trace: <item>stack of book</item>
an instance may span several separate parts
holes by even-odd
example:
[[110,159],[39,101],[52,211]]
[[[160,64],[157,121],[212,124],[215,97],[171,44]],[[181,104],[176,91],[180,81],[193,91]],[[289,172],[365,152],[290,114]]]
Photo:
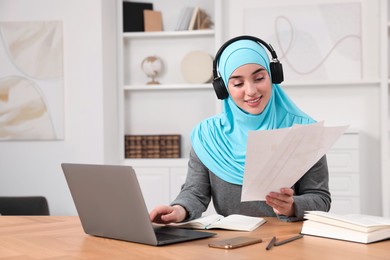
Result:
[[186,7],[182,10],[175,29],[176,31],[191,30],[209,29],[212,27],[213,23],[210,17],[205,11],[201,9],[197,6],[193,7]]
[[303,234],[336,239],[362,243],[366,244],[390,238],[390,218],[369,215],[357,214],[340,215],[336,214],[319,211],[308,211],[305,215],[305,220],[302,227],[301,233]]
[[180,31],[184,30],[188,30],[194,25],[197,14],[197,13],[199,9],[198,7],[187,7],[183,9],[182,9],[177,25],[175,29],[175,30]]
[[125,158],[180,158],[180,135],[125,135]]

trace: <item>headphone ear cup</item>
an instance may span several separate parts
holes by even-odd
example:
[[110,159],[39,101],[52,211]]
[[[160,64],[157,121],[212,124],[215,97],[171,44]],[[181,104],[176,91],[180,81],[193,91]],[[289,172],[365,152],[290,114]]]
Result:
[[283,82],[284,78],[282,64],[278,61],[276,62],[271,62],[270,65],[270,69],[271,73],[272,83],[277,84],[281,84],[279,83]]
[[227,98],[229,95],[229,94],[226,88],[222,78],[220,77],[218,77],[214,79],[212,84],[213,84],[214,89],[217,96],[217,98],[222,100]]

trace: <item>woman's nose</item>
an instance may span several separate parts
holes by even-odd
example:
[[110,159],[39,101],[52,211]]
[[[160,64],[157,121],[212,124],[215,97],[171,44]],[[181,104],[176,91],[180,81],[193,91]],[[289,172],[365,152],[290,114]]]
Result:
[[255,84],[254,84],[250,82],[249,81],[246,85],[246,94],[250,96],[252,96],[256,94],[257,90]]

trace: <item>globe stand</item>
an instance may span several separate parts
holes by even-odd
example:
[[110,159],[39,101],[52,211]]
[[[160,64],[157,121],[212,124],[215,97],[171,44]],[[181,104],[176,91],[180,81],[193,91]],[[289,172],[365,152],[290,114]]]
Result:
[[152,77],[152,80],[148,82],[147,81],[147,85],[158,85],[161,83],[157,81],[156,82],[155,77]]
[[141,64],[141,68],[148,78],[151,78],[151,81],[150,81],[145,84],[150,85],[158,85],[161,83],[155,80],[155,78],[159,75],[161,74],[163,67],[163,63],[161,59],[159,57],[155,56],[148,56],[143,60]]

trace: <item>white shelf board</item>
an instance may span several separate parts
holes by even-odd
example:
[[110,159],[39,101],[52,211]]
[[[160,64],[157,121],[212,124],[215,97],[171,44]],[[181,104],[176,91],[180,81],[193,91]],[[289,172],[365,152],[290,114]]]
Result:
[[136,85],[128,85],[124,86],[124,90],[127,91],[141,91],[162,90],[187,90],[208,89],[212,89],[212,85],[211,83],[203,84],[191,84],[185,83],[183,84],[170,84],[150,85],[142,85],[144,84]]
[[377,79],[361,79],[359,80],[337,80],[309,81],[300,81],[292,82],[294,81],[285,82],[281,83],[282,86],[291,87],[298,87],[303,86],[301,87],[314,86],[312,87],[321,86],[351,86],[351,87],[355,86],[374,85],[379,85],[381,80]]
[[188,165],[188,158],[175,158],[169,159],[171,158],[151,159],[146,158],[144,159],[124,159],[122,162],[123,165],[129,165],[135,167],[187,167]]
[[177,31],[171,31],[149,32],[127,32],[123,33],[123,38],[126,39],[139,39],[158,38],[168,38],[170,39],[174,37],[181,37],[179,38],[188,37],[210,36],[214,36],[214,30],[208,29],[207,30],[203,30]]
[[[305,87],[312,86],[310,87],[323,86],[352,86],[377,85],[380,83],[379,79],[361,79],[363,80],[339,81],[315,81],[295,82],[291,82],[281,83],[282,86],[289,87]],[[124,90],[134,91],[135,90],[139,91],[162,90],[187,90],[208,89],[212,89],[212,83],[200,84],[191,84],[185,83],[181,84],[177,83],[178,84],[171,84],[149,85],[140,84],[132,85],[128,85],[124,86]]]

